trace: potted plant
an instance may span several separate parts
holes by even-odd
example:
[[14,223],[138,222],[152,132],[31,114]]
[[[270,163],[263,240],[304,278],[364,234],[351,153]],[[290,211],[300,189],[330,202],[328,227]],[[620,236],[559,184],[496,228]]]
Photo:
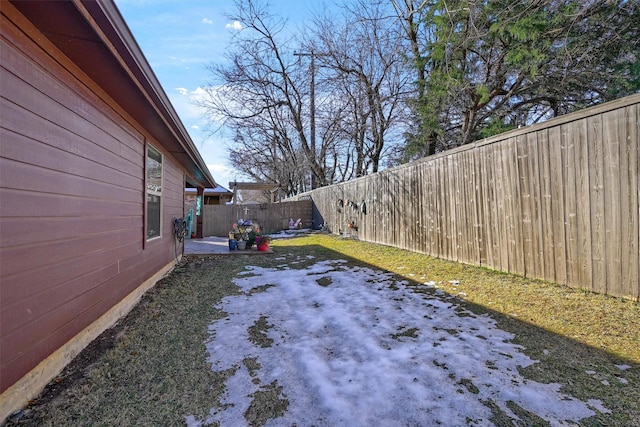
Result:
[[231,230],[230,230],[228,235],[229,239],[229,249],[231,250],[235,250],[237,246],[237,243],[235,239],[235,234],[234,229],[237,229],[237,225],[235,224],[234,223]]
[[259,243],[257,243],[257,247],[258,251],[260,251],[265,252],[269,250],[269,245],[271,240],[270,236],[266,235],[264,235],[260,237]]
[[257,242],[258,233],[254,230],[252,230],[248,233],[246,247],[247,249],[251,249],[255,243],[256,245],[258,241]]

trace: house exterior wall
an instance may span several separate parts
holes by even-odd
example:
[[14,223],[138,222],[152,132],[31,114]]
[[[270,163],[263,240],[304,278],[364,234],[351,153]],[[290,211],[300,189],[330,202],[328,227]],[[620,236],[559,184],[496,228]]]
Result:
[[[89,78],[19,15],[2,10],[0,47],[0,395],[62,346],[67,343],[160,271],[170,267],[182,250],[173,237],[173,218],[183,216],[185,174],[170,154]],[[161,237],[147,242],[144,233],[145,187],[145,146],[149,142],[164,154]]]

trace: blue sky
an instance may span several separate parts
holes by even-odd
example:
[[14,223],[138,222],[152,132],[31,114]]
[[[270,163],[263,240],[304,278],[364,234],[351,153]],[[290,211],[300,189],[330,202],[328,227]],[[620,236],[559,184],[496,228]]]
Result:
[[[234,0],[114,0],[117,6],[179,116],[218,184],[227,187],[230,180],[245,180],[228,166],[227,141],[223,135],[209,135],[200,112],[191,102],[198,90],[213,79],[206,69],[207,65],[224,62],[224,52],[229,49],[232,35],[237,29],[227,16],[235,11]],[[311,16],[313,10],[322,5],[322,0],[271,0],[272,13],[285,17],[293,29]]]

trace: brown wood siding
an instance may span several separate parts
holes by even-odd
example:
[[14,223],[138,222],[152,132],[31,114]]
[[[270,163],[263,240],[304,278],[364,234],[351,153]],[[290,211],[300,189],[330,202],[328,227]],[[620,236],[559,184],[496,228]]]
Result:
[[[177,243],[173,237],[173,227],[174,219],[184,217],[184,173],[165,155],[164,169],[163,194],[163,245],[165,246],[163,259],[169,259],[181,253],[183,248],[182,243]],[[169,240],[170,244],[166,245]]]
[[182,216],[184,172],[158,142],[150,140],[164,154],[163,233],[161,238],[144,245],[144,147],[149,135],[58,51],[43,38],[36,44],[23,30],[32,34],[36,31],[14,16],[14,21],[2,17],[0,81],[0,236],[0,393],[7,388],[174,259],[176,252],[173,236],[173,218]]
[[[640,295],[639,275],[640,265],[640,185],[640,94],[508,133],[375,174],[337,185],[318,189],[301,197],[310,197],[331,231],[337,234],[356,235],[359,239],[398,247],[456,261],[479,265],[608,294],[638,299]],[[338,199],[367,200],[367,215],[357,214],[347,207],[336,209]],[[360,225],[357,231],[347,229],[347,223],[355,218]]]

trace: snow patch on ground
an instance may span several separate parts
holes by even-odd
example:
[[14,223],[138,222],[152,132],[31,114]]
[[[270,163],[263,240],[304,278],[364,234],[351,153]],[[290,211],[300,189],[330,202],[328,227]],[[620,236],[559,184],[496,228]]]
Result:
[[[234,281],[244,291],[241,295],[226,297],[219,306],[229,316],[210,324],[211,339],[208,344],[209,361],[215,371],[238,367],[226,383],[227,391],[221,409],[212,409],[209,417],[203,420],[187,417],[187,425],[198,426],[218,423],[222,426],[246,426],[244,414],[250,406],[252,394],[276,380],[283,388],[281,398],[289,401],[285,415],[268,421],[271,426],[307,425],[346,426],[453,425],[491,426],[491,406],[496,406],[513,420],[520,419],[509,407],[515,404],[556,426],[570,425],[606,409],[597,399],[585,402],[560,392],[560,384],[544,384],[522,378],[517,369],[536,363],[511,342],[513,335],[499,329],[490,315],[478,315],[459,306],[455,301],[413,292],[389,273],[348,265],[343,261],[320,261],[302,270],[251,267]],[[249,339],[249,330],[263,316],[269,325],[263,332],[273,341],[270,347],[261,347]],[[255,358],[262,368],[251,372],[241,361],[246,358]],[[266,284],[274,285],[261,292],[249,292]]]

